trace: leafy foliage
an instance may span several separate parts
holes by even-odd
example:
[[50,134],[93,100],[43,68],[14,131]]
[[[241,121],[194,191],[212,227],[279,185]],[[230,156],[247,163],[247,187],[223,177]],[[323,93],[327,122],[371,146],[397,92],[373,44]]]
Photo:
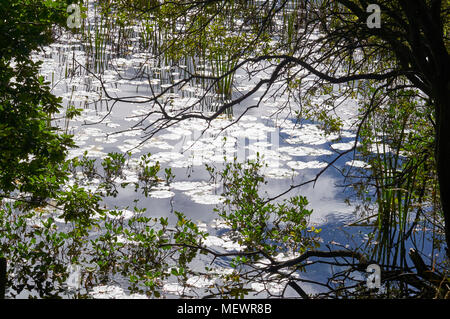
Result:
[[[225,168],[219,175],[224,188],[223,195],[225,199],[222,208],[215,209],[218,213],[231,228],[238,243],[247,247],[249,251],[260,251],[264,254],[275,256],[279,253],[303,253],[307,250],[318,246],[318,242],[308,234],[308,218],[311,214],[312,210],[307,209],[308,202],[306,198],[302,196],[292,197],[280,203],[272,203],[260,195],[262,185],[266,183],[264,177],[260,175],[260,169],[264,166],[258,161],[227,163]],[[208,167],[212,177],[216,174],[214,168]],[[317,229],[314,233],[321,232]]]
[[17,190],[23,193],[28,193],[31,197],[29,201],[32,205],[37,205],[55,192],[61,184],[67,181],[65,170],[63,163],[66,150],[74,145],[70,136],[59,132],[57,128],[51,125],[51,116],[59,111],[61,100],[52,94],[49,87],[38,73],[41,62],[34,62],[31,58],[31,53],[44,45],[48,45],[53,39],[53,26],[64,24],[67,17],[66,9],[69,2],[65,1],[50,1],[18,0],[16,1],[2,1],[0,7],[0,152],[0,195],[6,196]]

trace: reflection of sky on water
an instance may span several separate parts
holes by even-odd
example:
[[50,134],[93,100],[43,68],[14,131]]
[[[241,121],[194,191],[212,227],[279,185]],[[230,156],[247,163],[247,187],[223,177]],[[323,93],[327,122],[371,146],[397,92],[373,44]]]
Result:
[[[255,152],[259,151],[260,155],[269,155],[268,163],[269,167],[265,169],[267,176],[276,178],[268,178],[268,186],[262,188],[262,192],[267,192],[267,196],[272,197],[284,191],[293,185],[312,179],[324,165],[320,165],[312,169],[307,168],[294,170],[288,165],[292,163],[299,163],[303,164],[314,163],[321,164],[333,159],[335,155],[313,156],[298,156],[277,152],[277,148],[293,147],[292,144],[283,143],[282,139],[275,149],[271,149],[270,136],[270,132],[268,140],[250,140],[243,138],[237,139],[238,149],[236,153],[236,145],[232,145],[223,149],[224,153],[208,150],[212,140],[203,143],[208,137],[199,138],[197,143],[193,138],[181,143],[176,140],[164,140],[169,145],[181,146],[189,145],[187,152],[183,154],[173,149],[169,150],[163,150],[152,147],[152,140],[148,141],[136,156],[151,152],[153,161],[159,161],[163,168],[170,167],[176,177],[175,181],[205,182],[209,180],[209,175],[203,167],[204,163],[220,168],[223,164],[209,161],[215,156],[219,162],[225,153],[230,161],[235,154],[241,160],[255,157]],[[327,214],[348,214],[352,210],[343,202],[342,189],[334,186],[342,182],[342,178],[332,167],[313,185],[306,185],[290,192],[288,196],[301,195],[306,196],[314,210],[313,219],[316,223],[324,219]],[[184,212],[191,218],[208,221],[211,215],[203,212],[211,210],[211,206],[207,207],[192,202],[185,193],[192,190],[175,189],[176,197],[168,199],[146,199],[142,197],[139,205],[151,207],[151,214],[156,216],[169,214],[167,209],[160,210],[155,207],[165,208],[169,205],[160,203],[172,201],[174,209]],[[122,191],[117,199],[113,199],[113,203],[124,203],[137,195],[133,191]],[[140,142],[139,137],[131,139],[127,138],[121,139],[130,142],[130,148]],[[103,144],[103,152],[117,151],[113,145]],[[263,147],[252,149],[253,144],[260,142],[268,144],[268,148]],[[211,192],[205,192],[205,194],[220,195],[220,189],[212,188]],[[324,150],[329,151],[328,142],[323,148],[307,146],[318,151]],[[336,165],[345,165],[345,158],[338,161]],[[221,146],[220,138],[216,138],[217,146]],[[188,167],[178,167],[174,164],[183,164]],[[281,158],[276,158],[273,154],[282,154]],[[191,163],[198,164],[192,167],[186,165]],[[300,154],[306,154],[302,148]],[[187,160],[181,161],[182,158]]]

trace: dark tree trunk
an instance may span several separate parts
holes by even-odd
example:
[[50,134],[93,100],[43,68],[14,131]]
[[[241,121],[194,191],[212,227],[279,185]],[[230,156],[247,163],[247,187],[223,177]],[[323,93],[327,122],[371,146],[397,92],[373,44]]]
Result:
[[2,257],[0,257],[0,299],[4,299],[5,297],[6,286],[7,278],[7,262],[6,258]]
[[435,106],[437,122],[436,125],[436,147],[435,145],[438,178],[440,190],[440,196],[445,224],[445,233],[447,248],[447,255],[450,259],[450,95],[450,82],[448,79],[448,75],[445,75],[446,80],[436,84],[434,89],[435,95]]
[[417,78],[422,78],[426,93],[434,104],[436,121],[435,126],[435,157],[440,193],[440,197],[445,226],[445,235],[447,247],[447,255],[450,259],[450,59],[447,46],[444,40],[445,15],[441,12],[445,9],[441,1],[428,2],[424,0],[418,1],[400,1],[409,20],[408,37],[412,50],[409,64],[415,66]]

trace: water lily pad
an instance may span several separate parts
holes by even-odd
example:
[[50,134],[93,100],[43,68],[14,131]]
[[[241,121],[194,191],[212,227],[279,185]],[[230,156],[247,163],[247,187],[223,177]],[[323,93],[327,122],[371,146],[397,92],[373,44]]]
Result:
[[325,162],[313,161],[306,162],[298,161],[290,161],[286,163],[288,164],[287,165],[293,169],[297,170],[308,169],[323,168],[327,166],[329,164]]
[[209,287],[213,285],[215,281],[215,280],[213,277],[212,279],[205,276],[192,276],[194,277],[190,277],[186,282],[187,284],[196,288],[204,288]]
[[358,160],[354,160],[352,161],[348,161],[344,164],[346,165],[354,167],[363,168],[369,168],[372,166],[367,163],[363,161]]
[[166,190],[154,190],[156,191],[151,191],[149,194],[150,197],[155,198],[163,199],[166,198],[170,198],[176,195],[174,194],[176,193]]

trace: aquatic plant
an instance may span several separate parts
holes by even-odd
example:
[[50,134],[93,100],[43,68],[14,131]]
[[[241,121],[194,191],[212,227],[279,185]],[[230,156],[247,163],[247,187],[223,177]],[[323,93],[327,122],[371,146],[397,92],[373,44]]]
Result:
[[[372,182],[363,182],[367,186],[360,188],[360,194],[369,203],[374,202],[374,206],[367,214],[372,214],[374,230],[369,236],[367,248],[371,253],[371,258],[388,269],[418,267],[414,259],[410,260],[410,247],[419,252],[422,246],[426,244],[427,240],[421,236],[416,235],[420,228],[425,227],[429,221],[435,220],[439,211],[437,195],[436,173],[433,167],[432,141],[427,137],[432,129],[424,119],[425,109],[418,107],[414,101],[415,91],[404,91],[400,94],[388,93],[376,103],[386,103],[383,108],[368,116],[360,132],[361,142],[360,151],[370,165],[371,176],[365,178]],[[435,222],[431,222],[432,228],[431,235],[431,265],[436,265],[442,241],[443,231],[441,227],[436,228]],[[407,293],[406,285],[399,289],[396,285],[387,288],[398,294]],[[366,194],[373,192],[373,198]],[[436,292],[431,290],[431,295]]]

